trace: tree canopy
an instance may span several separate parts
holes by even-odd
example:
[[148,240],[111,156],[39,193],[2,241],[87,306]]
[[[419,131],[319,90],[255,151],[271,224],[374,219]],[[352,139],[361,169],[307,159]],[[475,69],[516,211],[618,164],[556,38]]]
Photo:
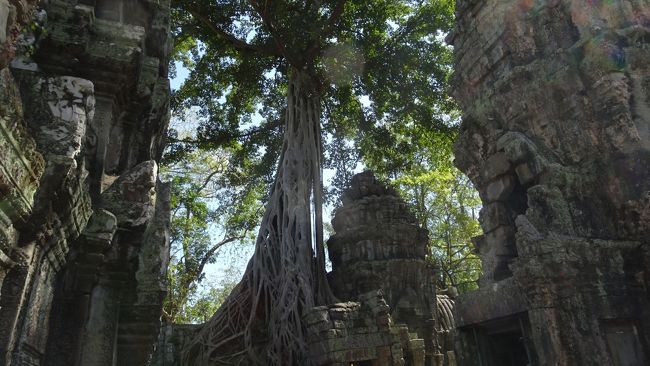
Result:
[[186,0],[173,2],[177,48],[176,58],[192,71],[174,98],[174,110],[178,115],[194,108],[199,114],[198,134],[190,140],[172,133],[168,163],[178,162],[194,149],[227,148],[229,179],[243,178],[266,182],[271,188],[265,197],[266,207],[257,238],[255,252],[242,279],[222,306],[188,346],[185,353],[186,364],[220,363],[305,364],[303,313],[311,307],[333,301],[325,276],[322,215],[322,167],[335,169],[334,192],[341,187],[359,161],[378,161],[395,173],[412,168],[419,149],[415,142],[433,135],[423,132],[434,131],[441,136],[451,136],[456,132],[451,114],[454,106],[445,89],[451,69],[450,49],[442,41],[453,20],[453,0],[402,1],[388,0],[255,0],[243,1]]
[[[453,22],[453,0],[405,1],[348,1],[217,1],[175,1],[174,13],[177,48],[176,58],[192,71],[174,98],[174,113],[181,115],[192,107],[198,107],[199,122],[196,139],[180,139],[172,134],[172,159],[178,159],[191,148],[236,147],[237,153],[232,156],[233,167],[271,183],[281,144],[287,86],[290,68],[306,68],[317,82],[315,86],[322,102],[322,127],[324,135],[324,168],[335,169],[334,193],[341,189],[364,154],[382,151],[397,169],[407,165],[400,152],[416,149],[416,145],[390,131],[393,125],[417,125],[420,129],[453,132],[455,127],[443,117],[455,108],[445,89],[451,69],[451,52],[441,39]],[[417,133],[413,128],[406,133]]]

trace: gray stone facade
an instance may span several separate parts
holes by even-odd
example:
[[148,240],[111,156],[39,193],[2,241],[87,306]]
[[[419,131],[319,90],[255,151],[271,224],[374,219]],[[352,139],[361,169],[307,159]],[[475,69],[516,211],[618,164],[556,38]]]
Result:
[[[169,119],[169,83],[167,71],[170,50],[168,1],[136,1],[52,0],[45,2],[18,0],[0,0],[0,45],[0,261],[0,365],[147,365],[159,333],[162,302],[166,292],[164,281],[169,252],[169,188],[157,179],[157,164],[162,154],[163,138]],[[119,18],[110,14],[119,9]]]
[[457,5],[457,27],[449,39],[455,45],[455,95],[464,112],[460,138],[456,146],[456,165],[472,179],[483,200],[480,222],[485,234],[474,241],[485,271],[478,291],[460,297],[456,303],[457,348],[460,366],[553,365],[647,365],[650,361],[650,277],[649,244],[650,190],[650,2],[641,0],[601,1],[506,1],[458,0]]

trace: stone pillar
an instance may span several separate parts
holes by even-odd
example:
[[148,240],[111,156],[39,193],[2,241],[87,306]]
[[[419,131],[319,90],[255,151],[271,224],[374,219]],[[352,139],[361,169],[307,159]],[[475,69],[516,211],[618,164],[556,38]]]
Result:
[[91,195],[95,200],[99,201],[104,186],[103,182],[106,162],[107,150],[110,143],[111,131],[116,119],[114,114],[115,104],[112,98],[103,96],[97,96],[96,103],[95,116],[90,126],[94,149],[91,150],[91,154],[95,153],[90,160],[95,163],[89,167],[91,178],[91,185],[90,189]]
[[19,344],[16,345],[11,365],[26,365],[41,364],[46,351],[47,338],[48,334],[42,330],[50,328],[50,314],[55,287],[54,284],[56,272],[50,258],[43,256],[38,266],[34,266],[38,269],[34,276],[34,280],[29,293],[29,299],[26,300],[24,312],[21,314],[20,321],[17,325],[17,329],[20,333],[19,340]]
[[34,263],[38,261],[40,250],[33,242],[32,244],[14,250],[14,260],[16,264],[8,273],[5,278],[3,284],[0,294],[0,327],[3,331],[0,334],[0,366],[11,365],[12,355],[19,342],[19,338],[22,322],[21,320],[25,313],[33,281],[37,268]]
[[90,310],[88,319],[83,333],[84,337],[84,341],[81,349],[79,366],[84,365],[112,365],[115,358],[117,335],[117,328],[119,321],[119,314],[120,292],[108,283],[103,281],[93,289],[90,299]]

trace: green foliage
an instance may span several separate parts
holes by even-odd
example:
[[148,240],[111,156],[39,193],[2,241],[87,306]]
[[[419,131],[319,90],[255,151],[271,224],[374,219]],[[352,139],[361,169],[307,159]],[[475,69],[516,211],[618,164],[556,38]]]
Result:
[[[477,219],[481,201],[470,180],[452,165],[452,145],[454,138],[434,131],[420,130],[417,134],[405,127],[401,126],[403,131],[400,136],[410,135],[417,136],[417,148],[410,156],[407,151],[397,151],[392,149],[386,153],[377,152],[369,157],[367,164],[382,176],[392,178],[392,182],[400,192],[402,196],[410,205],[421,225],[429,230],[431,258],[437,265],[440,271],[438,287],[443,288],[451,286],[456,287],[461,293],[477,288],[476,282],[481,272],[479,259],[473,252],[472,238],[482,233]],[[394,156],[398,161],[382,158],[386,156]]]
[[168,284],[169,292],[164,307],[167,320],[175,322],[199,322],[207,298],[214,300],[219,291],[214,287],[206,293],[202,284],[205,278],[204,270],[207,265],[215,263],[220,254],[229,246],[251,245],[253,239],[251,234],[257,224],[260,210],[260,202],[264,185],[253,182],[243,182],[231,168],[229,159],[233,152],[225,149],[210,151],[198,150],[184,156],[181,162],[164,166],[163,173],[164,179],[170,181],[172,189],[171,205],[172,209],[171,228],[171,261],[168,271]]
[[[198,105],[199,122],[196,140],[178,139],[172,130],[170,159],[177,160],[193,149],[239,146],[239,150],[231,162],[251,177],[260,176],[270,185],[279,153],[288,74],[292,67],[308,70],[316,82],[323,104],[324,168],[334,169],[336,175],[327,198],[333,204],[362,157],[375,149],[393,147],[397,151],[416,149],[387,131],[392,125],[412,124],[424,129],[453,133],[455,128],[442,117],[454,107],[445,89],[451,69],[451,52],[441,39],[452,26],[454,2],[450,0],[405,1],[383,0],[267,1],[225,1],[186,0],[173,2],[176,45],[175,59],[190,69],[190,76],[174,96],[174,113],[179,116]],[[397,155],[385,157],[404,166]],[[249,164],[252,156],[256,164]]]

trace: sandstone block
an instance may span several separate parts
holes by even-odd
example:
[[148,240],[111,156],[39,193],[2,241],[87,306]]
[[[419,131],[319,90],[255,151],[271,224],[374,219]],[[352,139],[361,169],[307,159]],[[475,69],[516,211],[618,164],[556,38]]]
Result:
[[490,180],[502,175],[506,174],[511,169],[511,165],[505,153],[499,152],[489,157],[485,163],[482,172],[484,179]]
[[8,31],[10,27],[12,22],[11,15],[12,11],[12,7],[7,0],[0,0],[0,44],[4,44],[8,39]]
[[507,199],[512,192],[514,188],[514,178],[512,174],[507,174],[497,178],[488,184],[486,191],[487,202],[503,201],[503,200]]
[[509,161],[513,164],[518,164],[527,161],[534,157],[537,153],[535,146],[531,140],[520,132],[509,131],[502,136],[497,141],[497,150],[504,152]]
[[510,213],[507,207],[502,203],[498,202],[494,202],[486,205],[480,210],[479,217],[479,221],[484,233],[488,233],[500,226],[504,226],[511,225],[512,221],[510,217]]
[[486,244],[489,252],[498,255],[516,255],[515,242],[515,232],[513,227],[508,225],[509,226],[498,226],[496,229],[485,235]]
[[304,316],[304,320],[307,325],[318,324],[316,323],[326,322],[330,322],[329,313],[327,307],[321,306],[323,307],[318,307],[314,308],[308,313]]
[[526,162],[519,164],[515,169],[519,181],[523,186],[527,186],[533,183],[542,173],[544,169],[544,165],[542,164],[541,160],[537,158],[534,158]]
[[155,206],[155,191],[157,176],[157,165],[155,161],[151,160],[140,164],[136,166],[116,180],[106,191],[102,193],[102,204],[105,209],[115,214],[118,220],[118,225],[122,226],[133,227],[139,226],[145,224],[153,217]]

